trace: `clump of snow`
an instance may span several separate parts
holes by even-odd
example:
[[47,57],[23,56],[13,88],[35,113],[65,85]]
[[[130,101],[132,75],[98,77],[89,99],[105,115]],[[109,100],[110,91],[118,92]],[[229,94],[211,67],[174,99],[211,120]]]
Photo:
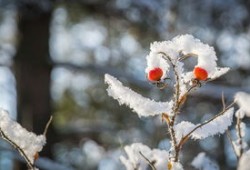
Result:
[[27,156],[29,160],[33,165],[34,161],[34,157],[37,153],[41,151],[46,142],[46,139],[44,135],[37,135],[31,132],[29,132],[25,129],[19,124],[11,119],[10,118],[8,112],[2,109],[0,109],[0,128],[2,132],[8,138],[12,141],[21,149],[22,149]]
[[241,150],[243,150],[244,151],[248,146],[246,142],[244,141],[240,141],[242,140],[238,139],[232,142],[236,155],[239,156],[241,155]]
[[[184,55],[192,54],[192,56],[197,56],[197,65],[194,67],[201,67],[207,71],[208,73],[208,78],[213,79],[219,77],[227,72],[228,72],[229,68],[223,68],[217,67],[217,57],[213,47],[203,43],[198,39],[195,38],[191,35],[187,34],[185,35],[181,35],[174,38],[171,41],[155,42],[151,44],[150,49],[151,50],[148,56],[147,57],[147,67],[145,71],[147,73],[152,69],[156,67],[160,67],[164,72],[165,73],[162,78],[163,79],[165,78],[169,70],[171,64],[167,60],[163,59],[162,55],[168,56],[172,63],[177,64],[178,64],[178,57],[180,57],[180,52]],[[189,76],[189,81],[193,78],[195,78],[193,76]],[[181,73],[185,75],[188,73]],[[191,75],[193,74],[189,74],[187,75]]]
[[[197,129],[191,134],[190,133],[191,138],[196,139],[204,139],[204,138],[218,134],[223,134],[228,127],[232,124],[234,109],[235,108],[229,108],[225,113],[220,116],[219,116],[212,121]],[[190,122],[184,121],[182,121],[182,122],[176,125],[175,126],[174,128],[176,132],[176,135],[177,141],[180,141],[182,137],[183,137],[193,130],[196,127],[200,125],[201,124],[198,124],[196,125]]]
[[244,137],[245,135],[246,128],[246,124],[244,122],[240,122],[239,128],[238,126],[236,126],[237,136],[239,137],[240,136],[239,131],[241,132],[241,137]]
[[219,168],[218,164],[214,161],[213,161],[207,157],[205,153],[201,152],[203,153],[199,153],[193,160],[191,164],[191,165],[197,169],[208,170],[219,170]]
[[221,68],[223,67],[216,67],[214,72],[211,73],[209,77],[211,78],[209,79],[213,79],[212,80],[217,78],[227,73],[227,72],[231,69],[227,67]]
[[[250,94],[243,92],[237,92],[234,99],[235,101],[239,106],[241,112],[245,112],[245,115],[249,117],[250,117]],[[242,114],[244,113],[241,113],[241,116],[243,116]]]
[[172,104],[173,106],[172,102],[157,102],[144,97],[128,88],[128,87],[123,86],[121,82],[119,81],[114,77],[110,75],[106,74],[105,77],[105,82],[110,86],[107,90],[109,95],[110,96],[117,100],[121,104],[125,104],[127,105],[140,116],[152,116],[160,114],[165,113],[167,114],[171,112]]
[[140,170],[144,170],[148,168],[146,167],[150,167],[149,162],[145,159],[148,159],[154,166],[157,170],[166,170],[166,169],[168,162],[168,152],[164,150],[154,149],[152,150],[147,146],[140,143],[135,143],[129,146],[125,146],[124,149],[128,157],[129,158],[127,158],[123,156],[120,157],[121,162],[124,164],[127,170],[133,170],[135,169]]
[[242,156],[239,161],[238,169],[236,170],[249,170],[250,164],[250,150],[249,150],[245,152]]
[[235,113],[235,117],[240,118],[238,119],[243,119],[245,117],[245,113],[243,109],[238,109]]

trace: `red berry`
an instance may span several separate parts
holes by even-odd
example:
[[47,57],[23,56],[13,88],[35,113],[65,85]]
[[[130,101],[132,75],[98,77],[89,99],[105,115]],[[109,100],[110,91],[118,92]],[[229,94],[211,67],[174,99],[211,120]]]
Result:
[[155,68],[149,71],[148,74],[148,80],[153,81],[159,81],[161,78],[163,74],[163,72],[161,68],[157,67],[158,68]]
[[203,81],[207,79],[208,78],[208,74],[206,70],[200,67],[195,67],[193,71],[193,73],[196,79],[199,80],[203,80]]

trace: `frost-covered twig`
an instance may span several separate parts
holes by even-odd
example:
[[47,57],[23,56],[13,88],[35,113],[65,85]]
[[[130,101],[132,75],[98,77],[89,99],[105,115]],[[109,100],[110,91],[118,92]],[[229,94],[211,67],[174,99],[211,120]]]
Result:
[[250,95],[244,92],[239,92],[235,94],[235,101],[239,107],[235,114],[237,120],[236,123],[235,127],[237,135],[237,140],[235,141],[233,141],[234,148],[236,152],[236,155],[238,159],[238,161],[240,160],[247,146],[247,144],[244,140],[245,132],[245,123],[242,122],[242,120],[245,116],[249,117],[250,115],[249,103],[250,101]]
[[0,131],[1,137],[14,147],[16,150],[17,148],[17,150],[25,160],[29,169],[31,170],[35,169],[34,165],[33,165],[26,154],[23,149],[20,148],[18,144],[17,144],[13,141],[5,134],[1,128],[0,127]]
[[240,149],[239,147],[239,152],[237,156],[238,158],[239,159],[240,159],[243,153],[243,140],[242,129],[241,124],[242,126],[242,119],[239,117],[237,117],[236,130],[237,130],[238,142]]
[[[173,146],[172,147],[174,148],[174,152],[173,159],[174,157],[174,162],[177,162],[178,160],[179,155],[179,151],[177,147],[177,140],[175,134],[176,134],[174,128],[175,119],[177,115],[179,112],[179,108],[180,104],[179,100],[180,94],[180,79],[179,74],[176,68],[176,65],[168,55],[163,52],[159,52],[159,54],[163,55],[162,57],[171,64],[172,67],[174,72],[175,78],[175,86],[174,101],[174,105],[172,111],[172,112],[168,126],[169,133],[172,141]],[[168,158],[171,159],[171,156]]]
[[9,143],[15,148],[19,151],[20,154],[25,160],[29,169],[34,170],[36,169],[34,165],[34,162],[37,158],[38,154],[42,149],[46,142],[46,136],[42,135],[37,136],[37,135],[31,132],[29,132],[25,129],[19,124],[11,119],[9,116],[8,112],[2,109],[0,109],[0,131],[1,137]]
[[188,133],[184,136],[183,136],[178,145],[178,148],[181,148],[184,143],[190,138],[191,134],[195,132],[197,129],[201,128],[206,125],[213,121],[217,118],[221,116],[232,107],[235,103],[236,102],[232,102],[231,104],[224,109],[218,114],[207,121],[204,122],[198,125],[194,128]]
[[153,165],[154,168],[158,170],[166,170],[166,168],[168,160],[168,152],[164,150],[155,149],[151,149],[147,146],[140,143],[133,143],[133,144],[129,146],[125,146],[124,149],[127,155],[127,157],[123,156],[119,156],[121,161],[125,166],[127,170],[144,170],[148,168],[146,167]]

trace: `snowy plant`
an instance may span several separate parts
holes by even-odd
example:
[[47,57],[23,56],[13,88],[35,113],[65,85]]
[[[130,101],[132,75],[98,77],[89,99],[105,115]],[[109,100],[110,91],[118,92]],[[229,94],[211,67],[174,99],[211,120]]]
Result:
[[[145,70],[149,82],[161,89],[168,88],[173,88],[173,93],[169,101],[157,101],[142,96],[129,88],[124,86],[121,82],[111,75],[105,74],[105,81],[109,86],[107,90],[108,94],[119,102],[119,104],[124,104],[128,106],[141,117],[157,116],[158,114],[165,121],[168,127],[168,132],[170,137],[171,145],[170,149],[164,157],[155,157],[152,151],[147,146],[140,144],[133,144],[124,148],[129,158],[121,157],[122,162],[128,170],[142,169],[143,170],[150,166],[156,169],[157,161],[162,162],[166,166],[160,166],[170,170],[179,170],[183,169],[179,159],[179,155],[183,145],[190,139],[203,139],[218,134],[223,134],[232,123],[234,112],[233,104],[238,101],[242,108],[238,114],[239,115],[250,113],[248,106],[246,109],[244,101],[238,98],[226,107],[224,103],[223,109],[219,113],[207,120],[198,124],[194,124],[187,121],[177,122],[177,117],[180,116],[181,107],[185,102],[190,92],[221,76],[229,71],[229,68],[221,67],[217,66],[217,57],[213,47],[203,43],[199,40],[190,35],[182,35],[174,38],[170,41],[156,42],[151,44],[149,55],[146,57],[147,61],[147,66]],[[194,162],[195,167],[199,168],[208,166],[198,164],[207,164],[211,161],[204,155],[200,155]],[[197,58],[197,63],[191,71],[185,71],[185,66],[184,61],[191,57]],[[168,78],[174,83],[173,87],[167,84]],[[241,123],[238,128],[243,129],[244,125]],[[218,169],[216,165],[214,169]],[[166,159],[168,160],[162,160],[162,158]],[[239,134],[241,137],[243,134]],[[241,148],[242,143],[240,143]]]
[[38,158],[38,154],[42,149],[46,142],[46,139],[45,134],[48,126],[46,127],[45,132],[43,135],[37,135],[31,132],[29,132],[25,129],[19,124],[15,121],[10,118],[8,112],[0,108],[0,133],[1,137],[9,143],[16,149],[18,150],[21,155],[25,160],[27,164],[29,169],[33,170],[37,169],[34,165],[34,161]]
[[248,117],[250,117],[250,94],[243,92],[237,92],[235,95],[234,100],[237,105],[238,105],[238,109],[235,113],[236,121],[235,129],[237,138],[233,140],[229,132],[228,135],[228,136],[231,143],[236,156],[238,161],[238,170],[245,170],[249,169],[250,151],[248,147],[246,140],[245,142],[246,126],[244,122],[242,122],[243,118]]
[[165,170],[168,162],[168,152],[163,150],[154,149],[152,150],[147,146],[140,143],[135,143],[130,146],[125,146],[124,149],[128,157],[129,158],[126,158],[123,156],[120,157],[121,162],[124,164],[127,170],[135,170],[135,169],[139,170],[143,170],[147,169],[147,167],[155,168],[158,170]]

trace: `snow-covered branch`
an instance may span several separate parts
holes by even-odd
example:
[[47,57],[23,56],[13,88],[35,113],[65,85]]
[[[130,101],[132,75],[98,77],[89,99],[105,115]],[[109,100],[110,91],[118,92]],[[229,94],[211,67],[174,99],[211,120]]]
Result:
[[190,137],[194,139],[203,139],[207,137],[215,135],[219,133],[219,134],[223,134],[228,128],[232,123],[233,116],[234,112],[234,108],[230,107],[233,105],[230,105],[230,106],[220,113],[208,120],[200,124],[196,125],[193,124],[189,122],[184,121],[176,125],[175,127],[178,138],[180,142],[179,143],[179,147],[181,147]]
[[34,165],[34,161],[38,158],[38,154],[42,149],[46,142],[46,137],[43,135],[37,135],[31,132],[29,132],[25,129],[19,124],[11,119],[9,116],[8,112],[2,109],[0,109],[0,131],[1,137],[9,143],[15,148],[16,148],[24,159],[25,159],[29,169],[35,169]]
[[128,88],[128,87],[123,86],[121,82],[119,81],[114,77],[110,75],[106,74],[105,77],[105,81],[109,86],[108,90],[107,90],[109,95],[115,99],[119,101],[120,104],[125,104],[127,105],[140,116],[146,116],[144,117],[150,116],[159,115],[163,113],[167,114],[171,112],[172,102],[157,102],[144,97]]

